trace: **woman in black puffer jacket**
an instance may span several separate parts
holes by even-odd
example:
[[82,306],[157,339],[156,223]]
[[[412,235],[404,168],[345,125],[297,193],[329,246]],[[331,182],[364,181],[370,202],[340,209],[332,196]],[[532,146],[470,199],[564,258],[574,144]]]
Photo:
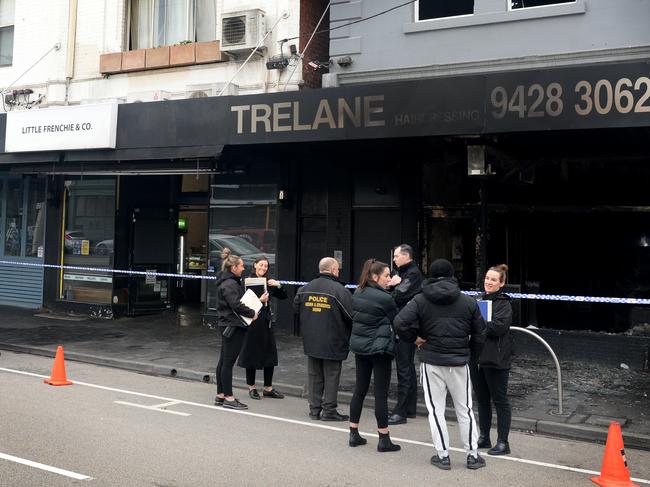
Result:
[[[503,293],[508,267],[503,264],[491,268],[487,271],[484,282],[485,293],[479,299],[492,301],[492,320],[486,322],[487,328],[486,342],[478,360],[478,364],[471,364],[472,379],[478,402],[480,435],[478,441],[479,448],[490,448],[488,455],[504,455],[510,453],[508,438],[511,422],[511,409],[507,395],[507,390],[513,351],[513,346],[510,328],[512,321],[512,309],[510,297]],[[492,420],[492,402],[495,407],[497,415],[497,443],[493,448],[490,439],[490,431]]]
[[354,447],[366,444],[366,440],[359,435],[358,426],[365,397],[368,391],[372,374],[374,373],[375,413],[379,436],[379,442],[377,448],[379,452],[398,451],[401,446],[391,443],[388,427],[388,406],[387,402],[391,373],[391,362],[395,354],[395,338],[391,323],[397,313],[397,307],[393,299],[386,289],[390,280],[390,270],[387,264],[369,258],[364,264],[358,287],[353,296],[353,322],[349,348],[355,353],[356,373],[356,384],[350,407],[350,429],[349,446]]
[[[244,294],[240,279],[244,268],[244,263],[240,257],[232,254],[228,248],[224,248],[221,255],[222,261],[222,271],[216,282],[217,292],[217,324],[222,332],[222,344],[218,364],[216,369],[217,395],[215,399],[215,405],[230,409],[241,410],[248,409],[247,405],[242,403],[233,396],[232,385],[233,367],[241,350],[248,327],[241,317],[257,319],[259,314],[239,301]],[[259,298],[264,304],[268,299],[268,292]]]

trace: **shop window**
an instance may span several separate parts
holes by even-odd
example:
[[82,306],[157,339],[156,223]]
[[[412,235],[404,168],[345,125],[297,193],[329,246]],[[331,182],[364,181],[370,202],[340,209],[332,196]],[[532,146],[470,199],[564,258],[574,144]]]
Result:
[[46,189],[46,183],[44,179],[31,179],[28,187],[27,206],[26,244],[25,255],[29,257],[37,257],[42,258],[44,249],[45,215],[46,205],[45,199]]
[[[270,267],[268,275],[275,278],[277,210],[277,187],[273,185],[216,185],[211,186],[209,223],[208,250],[209,270],[219,272],[221,268],[220,254],[224,247],[228,247],[234,255],[238,255],[243,259],[247,272],[251,272],[254,261],[258,258],[264,256],[269,260]],[[216,288],[211,281],[208,287],[207,306],[210,311],[216,309]]]
[[7,66],[12,65],[13,59],[14,26],[14,16],[15,0],[0,0],[0,66]]
[[6,205],[5,228],[5,235],[4,256],[21,256],[22,235],[23,199],[23,180],[8,180],[6,183]]
[[534,7],[550,5],[558,4],[571,3],[575,3],[575,0],[515,0],[511,0],[511,9],[516,9]]
[[[115,210],[115,178],[85,178],[65,181],[65,228],[63,236],[64,265],[84,267],[91,269],[111,269],[113,265],[113,249]],[[112,273],[93,270],[67,270],[63,271],[62,299],[88,303],[110,303],[112,296]]]
[[150,48],[176,44],[187,41],[195,42],[216,40],[216,0],[131,0],[131,49]]
[[416,2],[416,20],[420,21],[441,18],[465,15],[470,15],[474,13],[474,0],[420,0]]

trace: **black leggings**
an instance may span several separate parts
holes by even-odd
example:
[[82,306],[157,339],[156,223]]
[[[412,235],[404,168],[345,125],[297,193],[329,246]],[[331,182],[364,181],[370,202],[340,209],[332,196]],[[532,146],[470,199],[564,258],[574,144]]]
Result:
[[[270,366],[268,367],[264,367],[264,387],[272,387],[272,380],[274,372],[274,366]],[[256,369],[252,369],[246,368],[246,379],[247,385],[251,386],[255,386]]]
[[363,402],[368,391],[370,384],[371,376],[374,370],[374,381],[375,415],[378,429],[388,428],[388,392],[391,376],[391,367],[392,357],[386,354],[362,355],[355,355],[356,371],[356,382],[353,396],[350,405],[350,423],[359,423],[363,406]]
[[492,422],[492,403],[494,404],[497,415],[497,438],[507,442],[511,423],[511,409],[507,394],[509,374],[509,369],[499,369],[483,367],[479,367],[475,372],[474,386],[478,401],[479,423],[480,429],[483,434],[489,434]]
[[219,359],[216,370],[217,391],[218,395],[223,393],[226,396],[233,396],[232,387],[233,367],[242,348],[245,336],[246,329],[238,326],[232,336],[228,338],[222,336],[222,345]]

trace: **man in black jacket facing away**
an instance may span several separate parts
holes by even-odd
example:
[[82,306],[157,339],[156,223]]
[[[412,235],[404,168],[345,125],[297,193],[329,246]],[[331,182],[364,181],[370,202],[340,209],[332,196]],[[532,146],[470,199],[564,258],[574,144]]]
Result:
[[429,422],[437,454],[431,457],[431,464],[446,471],[451,468],[449,457],[449,437],[444,416],[447,391],[451,394],[456,412],[461,439],[467,454],[467,469],[477,469],[485,466],[485,461],[478,453],[478,431],[472,408],[471,382],[468,364],[471,357],[478,358],[486,338],[486,326],[475,300],[461,293],[454,275],[453,265],[445,259],[438,259],[431,264],[429,271],[430,278],[423,282],[422,293],[409,302],[394,320],[394,327],[401,340],[414,343],[418,346],[425,400],[429,413]]
[[322,259],[319,264],[320,276],[299,289],[294,300],[294,311],[299,314],[301,334],[303,338],[304,353],[308,356],[308,391],[310,411],[309,416],[313,419],[327,421],[347,421],[349,416],[337,413],[337,399],[342,363],[348,357],[352,318],[352,295],[338,280],[339,272],[339,263],[335,258],[327,257]]
[[[416,344],[398,340],[396,344],[396,368],[398,384],[398,395],[397,402],[388,421],[389,425],[403,424],[407,422],[407,417],[414,418],[416,414],[417,394],[417,379],[414,362]],[[398,269],[398,274],[393,277],[390,282],[392,296],[400,311],[416,295],[421,292],[421,288],[423,277],[422,273],[413,259],[413,248],[406,244],[402,244],[394,249],[394,262]]]

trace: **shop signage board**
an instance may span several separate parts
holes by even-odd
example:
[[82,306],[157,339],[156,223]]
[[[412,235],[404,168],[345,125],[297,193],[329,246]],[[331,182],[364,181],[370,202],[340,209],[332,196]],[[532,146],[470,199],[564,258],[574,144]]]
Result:
[[95,149],[115,148],[118,107],[117,103],[107,103],[103,104],[70,106],[7,112],[5,147],[5,152],[20,152]]
[[443,135],[465,135],[502,132],[650,126],[650,62],[623,63],[528,71],[518,71],[416,80],[286,93],[230,97],[230,144],[239,144]]

